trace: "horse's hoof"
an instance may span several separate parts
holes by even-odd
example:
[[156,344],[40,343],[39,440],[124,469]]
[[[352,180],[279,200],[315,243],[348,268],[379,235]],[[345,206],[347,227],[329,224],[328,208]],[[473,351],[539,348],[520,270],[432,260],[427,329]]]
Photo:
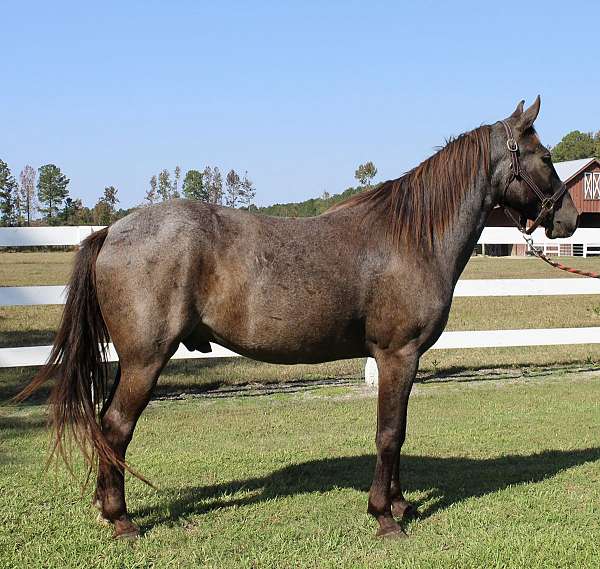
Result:
[[408,535],[404,532],[400,526],[389,526],[391,527],[379,528],[376,533],[376,537],[381,538],[393,540],[399,540],[408,538]]
[[392,515],[397,518],[401,519],[418,518],[420,514],[417,508],[414,504],[404,501],[402,502],[397,502],[392,505]]
[[140,531],[138,527],[134,524],[130,522],[121,522],[117,521],[115,524],[115,531],[112,538],[117,539],[130,540],[137,539],[140,535]]

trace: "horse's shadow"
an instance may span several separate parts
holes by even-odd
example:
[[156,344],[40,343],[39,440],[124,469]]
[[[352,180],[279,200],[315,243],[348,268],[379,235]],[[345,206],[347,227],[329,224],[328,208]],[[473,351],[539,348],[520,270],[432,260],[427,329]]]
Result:
[[[419,508],[421,518],[427,517],[453,504],[470,498],[483,496],[516,484],[535,483],[551,477],[566,469],[600,459],[600,447],[568,451],[550,450],[530,455],[510,455],[488,459],[415,456],[402,456],[403,486],[408,493],[417,493],[425,496]],[[175,488],[162,492],[155,507],[147,506],[132,512],[135,516],[151,515],[155,523],[175,522],[190,515],[205,513],[218,508],[249,505],[281,497],[314,492],[322,493],[339,488],[349,488],[367,492],[370,486],[375,462],[374,455],[355,456],[316,460],[288,466],[261,477],[238,480],[210,486],[193,486],[186,488]],[[234,497],[239,492],[243,492],[246,496]]]

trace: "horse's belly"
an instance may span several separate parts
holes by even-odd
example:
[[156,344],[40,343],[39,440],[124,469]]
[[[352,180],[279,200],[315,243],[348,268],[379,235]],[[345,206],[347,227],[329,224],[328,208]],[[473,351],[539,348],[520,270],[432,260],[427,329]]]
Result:
[[236,328],[220,326],[218,322],[207,326],[210,331],[210,340],[226,347],[240,354],[255,359],[275,363],[313,363],[366,356],[364,336],[364,327],[360,321],[339,322],[333,326],[329,323],[313,323],[288,321],[284,322],[268,322],[261,320]]

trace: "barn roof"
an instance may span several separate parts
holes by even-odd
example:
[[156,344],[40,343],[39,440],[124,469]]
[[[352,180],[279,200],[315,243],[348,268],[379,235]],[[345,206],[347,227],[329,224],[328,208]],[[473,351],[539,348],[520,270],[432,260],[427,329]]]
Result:
[[566,183],[568,181],[584,169],[590,164],[595,161],[600,163],[597,159],[592,157],[593,158],[588,158],[554,163],[554,166],[558,175],[562,181]]

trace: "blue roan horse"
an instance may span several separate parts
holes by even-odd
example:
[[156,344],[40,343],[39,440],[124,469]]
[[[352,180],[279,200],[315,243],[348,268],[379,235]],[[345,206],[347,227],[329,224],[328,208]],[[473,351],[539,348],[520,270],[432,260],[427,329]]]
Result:
[[[367,509],[379,522],[378,535],[403,536],[403,531],[394,518],[408,515],[413,509],[401,493],[399,455],[405,436],[407,404],[420,357],[439,337],[446,325],[455,285],[494,206],[503,205],[543,226],[549,238],[570,236],[577,227],[577,213],[533,127],[540,105],[539,98],[524,112],[522,102],[508,119],[463,134],[404,176],[357,195],[318,217],[299,219],[267,217],[193,201],[177,200],[138,210],[85,240],[77,256],[62,321],[49,362],[20,396],[25,397],[54,375],[57,379],[50,398],[56,436],[56,451],[63,454],[63,437],[72,433],[90,464],[99,466],[95,501],[105,519],[114,524],[116,536],[135,536],[139,531],[127,515],[124,486],[125,454],[139,417],[149,401],[161,371],[181,342],[191,349],[209,352],[212,341],[257,360],[280,363],[314,362],[368,356],[376,358],[379,374],[376,465]],[[110,337],[119,356],[119,373],[110,387],[101,353]]]

